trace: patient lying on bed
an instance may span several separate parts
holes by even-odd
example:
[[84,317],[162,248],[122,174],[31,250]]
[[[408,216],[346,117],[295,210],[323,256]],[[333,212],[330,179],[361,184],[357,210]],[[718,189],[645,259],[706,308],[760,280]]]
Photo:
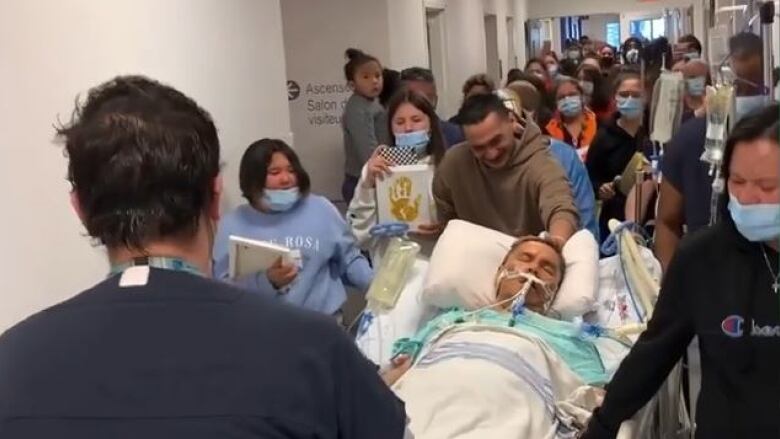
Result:
[[496,301],[491,308],[472,311],[452,309],[433,319],[412,338],[398,340],[395,345],[393,367],[383,373],[383,377],[406,403],[411,429],[416,438],[550,438],[573,437],[591,405],[599,403],[600,391],[588,386],[605,384],[607,375],[592,337],[584,335],[581,326],[555,319],[547,315],[561,282],[565,265],[561,253],[554,244],[538,237],[522,238],[511,248],[496,274]]

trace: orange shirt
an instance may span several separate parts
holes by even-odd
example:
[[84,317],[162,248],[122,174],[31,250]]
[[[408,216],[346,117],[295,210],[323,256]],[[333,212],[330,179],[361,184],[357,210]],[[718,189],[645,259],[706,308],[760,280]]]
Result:
[[575,140],[565,127],[562,121],[560,113],[556,112],[553,117],[547,125],[546,130],[549,136],[566,143],[574,146],[584,163],[587,152],[597,132],[598,128],[597,117],[591,110],[585,108],[583,123],[583,128],[578,138]]

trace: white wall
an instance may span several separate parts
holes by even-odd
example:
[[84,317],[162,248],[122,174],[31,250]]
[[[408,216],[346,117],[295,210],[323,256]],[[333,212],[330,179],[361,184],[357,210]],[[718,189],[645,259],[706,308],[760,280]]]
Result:
[[507,25],[507,17],[513,15],[513,11],[509,10],[509,5],[506,0],[485,0],[484,6],[485,8],[485,14],[489,14],[495,16],[496,22],[496,31],[497,53],[500,64],[500,73],[494,77],[496,84],[502,84],[510,65],[511,60],[513,60],[513,56],[510,56],[508,46],[509,48]]
[[[487,60],[486,71],[487,75],[493,79],[498,84],[500,84],[502,75],[502,61],[499,51],[499,38],[497,21],[497,17],[492,14],[488,15],[485,15],[484,19],[486,60]],[[505,36],[503,40],[505,41]]]
[[[340,200],[344,169],[343,141],[340,120],[343,110],[343,104],[352,93],[347,90],[327,90],[321,93],[316,91],[318,86],[329,86],[333,88],[346,85],[343,69],[346,60],[343,54],[348,47],[358,48],[376,57],[387,67],[395,68],[404,67],[389,62],[391,51],[388,37],[389,21],[387,17],[387,0],[281,0],[287,78],[299,84],[301,91],[299,98],[289,102],[290,119],[295,141],[295,147],[311,177],[313,190],[335,200]],[[417,29],[416,19],[406,27]],[[403,53],[396,50],[396,59],[404,58]],[[393,31],[400,34],[406,32],[405,27]]]
[[515,41],[515,48],[517,59],[517,64],[520,69],[524,68],[527,58],[525,24],[529,17],[528,14],[528,6],[529,0],[512,0],[512,7],[510,8],[513,13],[515,29],[514,33]]
[[195,99],[212,114],[220,131],[223,159],[226,163],[227,207],[238,203],[237,164],[244,149],[251,141],[264,136],[288,136],[290,130],[284,88],[284,58],[279,0],[165,0],[70,0],[66,3],[41,0],[0,1],[0,141],[0,186],[7,190],[0,225],[3,248],[0,258],[0,332],[32,313],[60,301],[104,278],[108,269],[101,249],[91,247],[69,206],[66,166],[60,147],[52,144],[54,122],[68,120],[76,95],[118,74],[141,73],[169,83]]
[[429,66],[429,61],[425,17],[425,6],[423,0],[387,0],[387,5],[389,56],[385,63],[393,68],[400,69],[412,66]]
[[591,40],[598,41],[606,41],[606,27],[608,23],[620,22],[620,15],[616,14],[596,14],[588,16],[590,17],[582,22],[582,34],[588,36]]
[[484,7],[482,2],[471,0],[448,0],[445,11],[447,43],[447,70],[449,86],[444,94],[440,92],[440,99],[444,97],[444,106],[441,112],[442,116],[449,117],[459,108],[462,99],[461,86],[468,77],[476,73],[485,73],[487,62],[484,19]]

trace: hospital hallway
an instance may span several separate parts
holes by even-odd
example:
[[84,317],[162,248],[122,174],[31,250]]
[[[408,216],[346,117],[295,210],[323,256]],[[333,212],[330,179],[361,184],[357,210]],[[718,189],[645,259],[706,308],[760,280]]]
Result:
[[10,191],[0,221],[3,239],[0,297],[0,439],[199,438],[442,439],[661,439],[780,438],[780,0],[0,0],[0,185]]

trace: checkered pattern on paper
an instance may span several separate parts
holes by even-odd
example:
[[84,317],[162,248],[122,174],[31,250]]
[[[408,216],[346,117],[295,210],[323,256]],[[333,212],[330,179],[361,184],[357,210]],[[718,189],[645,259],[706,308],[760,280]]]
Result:
[[396,146],[394,147],[386,147],[381,150],[380,154],[394,166],[416,165],[424,158],[417,154],[413,147],[400,147]]

